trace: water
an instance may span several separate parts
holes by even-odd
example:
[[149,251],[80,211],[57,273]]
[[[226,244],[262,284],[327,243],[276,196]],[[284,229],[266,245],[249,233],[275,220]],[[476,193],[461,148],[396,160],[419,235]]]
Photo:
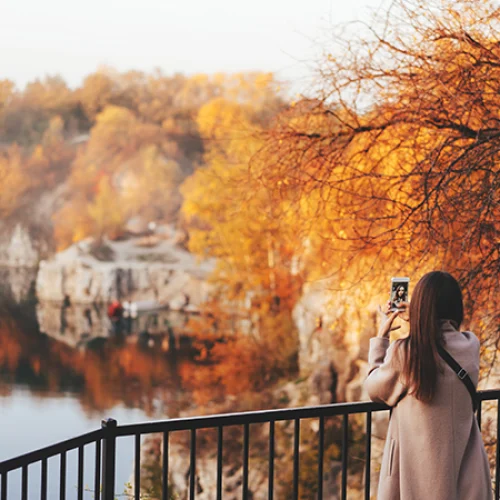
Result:
[[[98,415],[86,414],[74,394],[47,394],[43,396],[35,395],[27,388],[18,386],[12,390],[11,395],[0,397],[0,412],[2,425],[0,427],[0,460],[10,458],[96,429],[100,427],[100,421]],[[117,451],[117,492],[123,491],[125,485],[130,479],[133,468],[129,442],[129,447]],[[123,424],[149,420],[153,418],[140,409],[128,408],[122,405],[117,405],[109,409],[108,414]],[[68,467],[67,486],[68,498],[76,498],[77,471],[76,452],[70,452],[67,459]],[[49,460],[49,499],[58,497],[59,481],[59,457]],[[94,446],[90,445],[85,448],[88,455],[85,460],[86,478],[84,483],[89,490],[93,487],[94,453]],[[29,498],[39,498],[39,490],[40,464],[30,467],[29,479],[30,493]],[[20,472],[9,474],[9,498],[20,498]],[[84,497],[91,499],[94,494],[88,490]]]
[[[0,317],[0,461],[100,428],[101,420],[110,417],[124,424],[178,416],[180,411],[190,404],[178,371],[191,363],[190,359],[166,352],[167,343],[157,341],[158,337],[146,338],[146,342],[137,344],[135,335],[108,338],[108,326],[104,308],[88,308],[75,305],[64,307],[60,304],[36,304],[32,299],[32,286],[16,287],[22,291],[17,295],[7,288],[3,290],[0,299],[2,305]],[[117,470],[116,489],[119,494],[130,480],[133,470],[133,438],[119,438],[117,446]],[[183,320],[180,316],[157,315],[150,320],[142,318],[131,326],[132,331],[144,330],[146,324],[159,331],[163,326],[174,325],[177,329]],[[67,499],[76,498],[77,451],[68,453]],[[49,498],[57,498],[59,483],[59,457],[48,460]],[[90,491],[93,485],[94,448],[93,444],[85,447],[85,472],[84,483]],[[29,467],[29,498],[39,498],[40,464]],[[21,475],[19,471],[8,474],[9,498],[20,498]],[[86,491],[84,498],[93,499],[93,492]],[[8,284],[8,276],[3,282]]]

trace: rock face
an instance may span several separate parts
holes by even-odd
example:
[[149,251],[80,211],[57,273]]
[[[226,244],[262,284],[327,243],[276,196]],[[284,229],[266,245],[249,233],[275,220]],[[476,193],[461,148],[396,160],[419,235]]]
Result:
[[88,304],[93,303],[106,303],[115,299],[131,301],[154,300],[173,309],[188,308],[195,308],[208,298],[209,288],[206,279],[214,265],[210,262],[198,263],[193,255],[177,246],[173,237],[141,239],[137,238],[119,242],[106,242],[105,252],[98,253],[92,249],[91,241],[80,242],[58,254],[51,260],[41,262],[35,287],[39,300],[63,301],[67,296],[72,303]]
[[64,194],[67,187],[64,183],[55,188],[49,190],[44,193],[32,197],[26,207],[17,214],[9,219],[0,221],[0,266],[4,267],[29,268],[36,268],[40,260],[53,253],[55,246],[53,234],[52,216],[64,201]]
[[[370,337],[376,327],[375,318],[369,313],[356,311],[345,305],[341,306],[335,305],[340,303],[345,304],[345,300],[341,301],[339,296],[324,283],[315,283],[308,286],[292,314],[299,333],[299,363],[301,372],[310,376],[311,392],[318,396],[318,403],[326,403],[340,401],[358,401],[368,397],[363,391],[362,384],[367,372],[367,350]],[[348,324],[345,318],[349,318]]]
[[39,252],[27,228],[19,223],[12,228],[8,228],[2,225],[2,237],[0,241],[0,266],[8,267],[27,268],[32,268],[38,266]]
[[0,296],[5,296],[13,299],[18,303],[33,298],[34,286],[36,278],[37,268],[21,267],[17,268],[9,267],[0,267]]

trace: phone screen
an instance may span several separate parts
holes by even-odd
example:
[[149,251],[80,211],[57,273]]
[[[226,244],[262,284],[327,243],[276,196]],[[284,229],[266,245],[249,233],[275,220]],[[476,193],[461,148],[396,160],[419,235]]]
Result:
[[408,302],[409,282],[409,278],[391,278],[391,294],[390,298],[391,304],[391,310],[393,311],[397,310],[402,302]]

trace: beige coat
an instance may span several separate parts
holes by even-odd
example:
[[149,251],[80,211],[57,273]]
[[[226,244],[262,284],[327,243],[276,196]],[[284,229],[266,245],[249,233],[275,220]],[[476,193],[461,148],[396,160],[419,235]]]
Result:
[[[401,352],[398,344],[390,344],[388,339],[372,338],[370,342],[369,361],[370,371],[365,383],[370,398],[374,401],[386,403],[390,406],[397,405],[393,410],[389,425],[380,474],[378,500],[492,500],[491,482],[488,461],[479,428],[472,409],[471,397],[465,386],[452,369],[442,361],[443,370],[438,377],[436,396],[431,404],[425,404],[408,394],[398,403],[399,399],[406,389],[400,378]],[[479,371],[479,341],[471,332],[459,332],[448,322],[444,322],[443,329],[446,349],[469,374],[473,382],[477,386]]]

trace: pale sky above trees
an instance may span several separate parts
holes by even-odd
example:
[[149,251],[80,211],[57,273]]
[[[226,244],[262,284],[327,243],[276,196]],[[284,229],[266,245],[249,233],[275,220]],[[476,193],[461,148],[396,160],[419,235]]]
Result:
[[358,19],[369,20],[371,13],[389,0],[254,0],[250,2],[227,0],[119,0],[88,0],[76,3],[65,0],[1,0],[0,33],[0,78],[9,78],[22,88],[30,80],[47,75],[60,74],[72,86],[79,86],[84,76],[104,65],[110,66],[122,71],[133,69],[147,71],[157,68],[168,74],[179,72],[190,74],[195,73],[233,72],[251,70],[274,71],[279,79],[293,81],[297,92],[308,88],[312,77],[311,66],[320,55],[331,25]]

